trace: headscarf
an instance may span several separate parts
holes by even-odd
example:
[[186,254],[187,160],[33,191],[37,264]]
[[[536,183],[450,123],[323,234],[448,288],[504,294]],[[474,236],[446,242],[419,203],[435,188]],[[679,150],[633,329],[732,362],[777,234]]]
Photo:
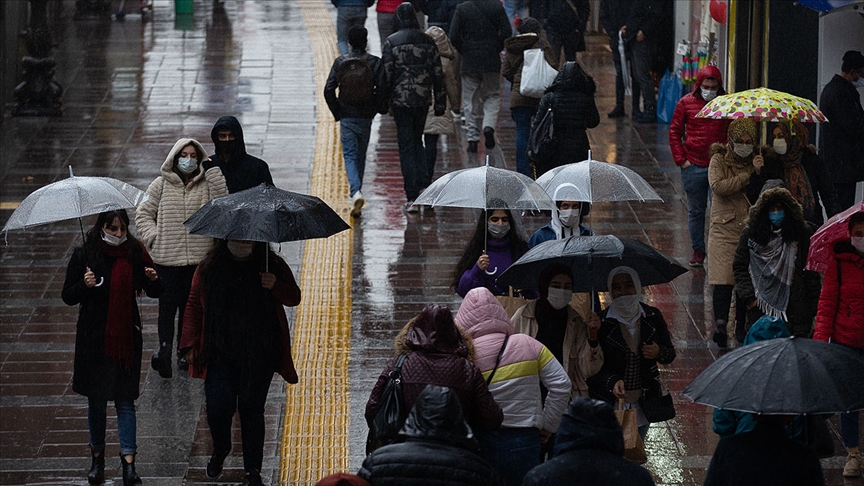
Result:
[[749,134],[755,145],[756,138],[756,125],[752,118],[741,118],[732,121],[729,126],[728,131],[728,138],[730,145],[744,134]]
[[612,301],[607,313],[607,318],[611,318],[617,320],[625,325],[631,333],[631,335],[635,335],[635,331],[640,318],[644,312],[640,304],[642,293],[641,281],[637,272],[630,267],[624,266],[619,266],[611,270],[607,278],[607,288],[611,291],[613,278],[617,275],[622,274],[628,274],[632,279],[636,292],[635,296],[620,296]]
[[788,143],[789,148],[786,154],[778,155],[779,160],[783,162],[785,184],[790,193],[802,206],[805,215],[812,215],[816,210],[816,200],[809,179],[801,163],[804,148],[809,138],[809,131],[799,120],[793,120],[789,122],[785,121],[777,124]]

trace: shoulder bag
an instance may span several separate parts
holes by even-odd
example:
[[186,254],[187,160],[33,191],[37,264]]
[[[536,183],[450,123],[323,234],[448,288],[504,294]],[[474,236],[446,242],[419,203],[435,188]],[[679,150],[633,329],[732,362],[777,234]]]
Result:
[[551,85],[558,73],[545,59],[542,47],[523,51],[524,62],[521,71],[521,78],[519,91],[522,96],[534,98],[541,98],[547,88]]
[[394,368],[389,374],[374,417],[369,426],[369,431],[366,444],[366,451],[367,455],[378,448],[395,442],[404,423],[406,415],[401,384],[401,368],[408,354],[401,354],[397,360]]
[[530,161],[536,165],[540,165],[545,167],[550,165],[549,163],[554,155],[556,143],[554,136],[554,106],[551,102],[547,110],[541,117],[535,128],[531,133],[529,137],[529,142],[527,150],[527,155]]

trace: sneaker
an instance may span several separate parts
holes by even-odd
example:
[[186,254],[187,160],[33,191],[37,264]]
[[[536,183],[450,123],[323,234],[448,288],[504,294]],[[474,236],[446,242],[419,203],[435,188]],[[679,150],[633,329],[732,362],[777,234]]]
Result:
[[693,253],[690,259],[689,264],[690,267],[702,267],[706,256],[705,252],[701,250],[697,250],[693,252]]
[[206,474],[208,478],[213,479],[217,478],[221,474],[223,467],[224,462],[230,451],[223,452],[219,451],[214,451],[210,459],[207,464],[206,469]]
[[486,127],[483,129],[484,137],[484,145],[486,149],[491,149],[495,147],[495,141],[494,134],[495,130],[491,127]]
[[365,204],[365,199],[360,191],[357,191],[351,198],[351,204],[352,208],[350,213],[352,217],[361,217],[362,209]]
[[467,152],[470,153],[477,153],[478,151],[478,141],[468,141],[467,148]]
[[413,200],[406,202],[403,206],[403,211],[407,213],[418,213],[419,211],[419,207],[415,205]]
[[846,462],[842,473],[843,477],[856,478],[861,476],[861,459],[860,452],[855,452],[849,454],[846,459]]
[[607,114],[608,119],[609,118],[619,118],[624,117],[627,115],[623,106],[616,106],[612,111]]

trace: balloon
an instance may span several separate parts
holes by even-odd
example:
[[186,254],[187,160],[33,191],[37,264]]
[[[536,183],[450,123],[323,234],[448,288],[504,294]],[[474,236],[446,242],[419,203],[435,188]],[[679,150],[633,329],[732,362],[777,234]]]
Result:
[[727,20],[727,6],[726,2],[718,0],[711,0],[710,5],[710,13],[712,18],[717,22],[721,24],[725,25]]

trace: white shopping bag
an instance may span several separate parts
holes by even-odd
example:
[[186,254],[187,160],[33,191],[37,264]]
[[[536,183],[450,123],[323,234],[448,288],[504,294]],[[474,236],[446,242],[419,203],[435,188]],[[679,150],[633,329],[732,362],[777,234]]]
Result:
[[541,48],[536,48],[523,51],[524,61],[521,74],[520,94],[524,96],[536,98],[541,98],[547,88],[551,85],[558,73],[557,70],[546,62]]
[[623,83],[625,88],[625,95],[632,96],[632,91],[626,56],[625,52],[625,48],[622,34],[619,30],[618,38],[619,37],[618,47],[618,51],[620,56],[620,62],[621,66]]

